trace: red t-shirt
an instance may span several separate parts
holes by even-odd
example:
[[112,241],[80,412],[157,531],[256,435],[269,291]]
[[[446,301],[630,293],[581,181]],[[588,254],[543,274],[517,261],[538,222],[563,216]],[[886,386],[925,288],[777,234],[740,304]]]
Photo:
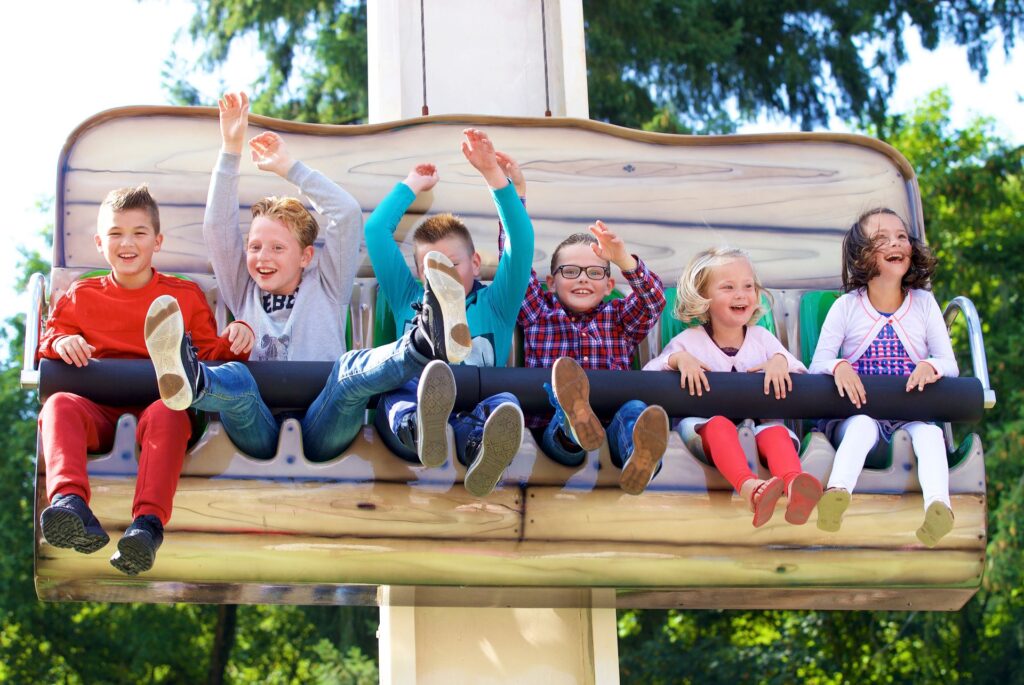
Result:
[[94,348],[93,358],[149,358],[144,337],[145,318],[151,303],[160,295],[170,295],[176,298],[182,314],[186,331],[191,333],[193,343],[198,349],[199,358],[205,360],[229,360],[246,361],[248,354],[232,354],[228,340],[218,337],[215,319],[199,286],[192,282],[160,274],[154,270],[150,283],[139,289],[124,289],[109,275],[76,281],[56,304],[49,318],[39,346],[38,358],[60,359],[53,346],[60,337],[79,334]]

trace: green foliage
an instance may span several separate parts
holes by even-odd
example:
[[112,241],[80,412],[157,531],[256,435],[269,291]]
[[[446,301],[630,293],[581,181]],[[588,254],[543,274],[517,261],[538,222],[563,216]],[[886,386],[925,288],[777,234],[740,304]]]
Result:
[[[689,0],[586,0],[584,8],[591,117],[630,127],[669,132],[730,132],[739,123],[762,115],[795,119],[805,130],[828,123],[830,116],[880,125],[885,119],[897,68],[907,60],[902,34],[912,26],[920,31],[925,48],[934,49],[943,38],[965,47],[970,66],[983,77],[987,69],[987,52],[998,32],[1008,50],[1024,26],[1024,5],[1018,0],[921,3],[917,0],[862,0],[858,2],[753,2]],[[188,32],[192,40],[204,46],[200,67],[209,70],[225,61],[235,40],[253,34],[267,62],[266,73],[254,85],[253,111],[286,119],[330,123],[352,123],[364,120],[367,113],[366,0],[326,2],[319,0],[195,0],[196,12]],[[172,57],[164,76],[172,101],[196,105],[201,97],[188,80],[188,71]]]

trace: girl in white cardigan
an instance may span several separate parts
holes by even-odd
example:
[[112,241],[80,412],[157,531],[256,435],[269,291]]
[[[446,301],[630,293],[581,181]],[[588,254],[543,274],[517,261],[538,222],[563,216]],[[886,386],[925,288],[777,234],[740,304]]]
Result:
[[[673,338],[659,355],[645,366],[645,370],[678,370],[681,375],[681,386],[698,395],[711,388],[704,371],[764,372],[764,393],[783,398],[792,387],[790,372],[802,373],[807,370],[769,331],[754,324],[762,315],[760,304],[762,287],[746,254],[734,248],[713,248],[700,253],[692,260],[679,280],[675,316],[683,321],[698,320],[702,325],[687,329]],[[710,418],[686,418],[680,424],[679,429],[685,443],[694,454],[708,458],[747,502],[754,515],[753,526],[762,526],[771,518],[778,500],[785,491],[787,497],[786,520],[796,525],[805,523],[822,494],[821,484],[812,476],[802,472],[796,448],[796,437],[779,421],[762,422],[756,429],[757,451],[766,459],[772,479],[759,480],[749,466],[739,441],[736,425],[723,415]]]
[[[903,219],[888,208],[871,210],[860,217],[844,237],[843,294],[833,305],[824,323],[809,371],[833,375],[840,396],[848,397],[858,409],[868,400],[859,375],[909,375],[905,391],[919,390],[943,376],[959,375],[948,333],[938,304],[927,289],[936,263],[927,246],[911,235]],[[877,421],[861,413],[844,420],[827,422],[826,431],[839,444],[827,489],[818,506],[818,528],[827,531],[838,531],[866,457],[881,436],[887,442],[898,427],[908,430],[918,462],[918,470],[926,516],[916,536],[931,548],[954,527],[948,488],[948,468],[943,432],[937,425],[921,422]]]

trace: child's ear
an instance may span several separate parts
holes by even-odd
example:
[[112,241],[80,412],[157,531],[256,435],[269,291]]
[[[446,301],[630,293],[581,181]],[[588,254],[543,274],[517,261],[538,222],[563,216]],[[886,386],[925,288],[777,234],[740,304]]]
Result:
[[300,265],[304,268],[309,265],[312,259],[314,254],[314,250],[313,246],[308,246],[302,249],[302,255],[300,261]]
[[482,259],[478,252],[474,252],[472,258],[473,274],[474,278],[479,278]]
[[97,232],[94,236],[94,240],[96,248],[98,253],[102,255],[103,253],[102,239]]
[[615,282],[613,277],[609,276],[606,280],[605,278],[607,284],[605,294],[606,296],[611,293],[614,287]]
[[160,251],[164,237],[163,233],[158,233],[155,237],[154,248],[154,252]]

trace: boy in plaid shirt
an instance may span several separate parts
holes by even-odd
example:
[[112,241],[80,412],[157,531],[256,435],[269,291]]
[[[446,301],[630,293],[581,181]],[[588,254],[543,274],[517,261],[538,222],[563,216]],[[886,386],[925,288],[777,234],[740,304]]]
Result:
[[[552,382],[547,388],[555,410],[554,417],[530,416],[528,426],[538,429],[545,426],[539,444],[549,457],[567,466],[577,466],[583,463],[587,451],[599,448],[605,437],[605,429],[590,407],[588,378],[582,369],[630,370],[632,355],[656,323],[666,304],[662,281],[637,257],[629,253],[622,239],[598,219],[586,233],[573,234],[557,246],[552,257],[546,292],[533,270],[517,322],[524,332],[524,354],[526,367],[552,368]],[[668,444],[669,421],[664,409],[633,400],[621,406],[608,426],[609,448],[613,463],[623,470],[619,485],[629,494],[639,494],[646,488]],[[525,202],[525,180],[516,162],[507,155],[498,153],[499,162]],[[628,297],[604,301],[614,286],[609,263],[617,265],[633,291]],[[499,253],[504,249],[504,232],[499,229]]]

